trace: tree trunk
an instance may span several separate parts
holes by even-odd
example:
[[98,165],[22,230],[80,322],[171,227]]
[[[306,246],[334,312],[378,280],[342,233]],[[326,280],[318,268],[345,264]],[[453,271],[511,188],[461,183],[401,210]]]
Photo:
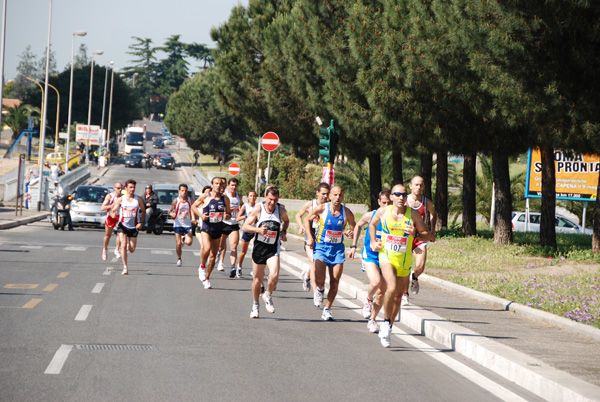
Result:
[[595,204],[594,215],[593,227],[592,246],[592,250],[594,254],[598,254],[600,251],[600,180],[597,187],[597,195]]
[[476,154],[464,155],[463,184],[463,203],[462,226],[462,231],[465,236],[472,236],[476,235]]
[[398,146],[394,146],[392,150],[393,178],[393,183],[391,183],[392,188],[396,184],[403,183],[403,171],[402,156],[402,152]]
[[541,211],[540,234],[540,243],[543,247],[548,246],[556,249],[555,216],[556,197],[555,192],[555,168],[553,147],[546,145],[540,147],[541,152],[542,172],[542,192]]
[[493,177],[495,192],[495,209],[493,218],[494,226],[494,242],[501,244],[511,244],[513,240],[511,223],[512,213],[512,202],[508,155],[499,153],[493,155]]
[[424,194],[428,199],[432,199],[431,191],[432,179],[432,164],[433,166],[432,157],[432,153],[426,153],[421,155],[421,162],[420,175],[423,179],[424,183]]
[[381,171],[381,155],[378,153],[373,153],[368,156],[370,172],[369,171],[370,187],[370,195],[371,209],[375,210],[379,208],[378,202],[378,195],[382,188]]
[[435,207],[438,216],[435,230],[439,230],[442,228],[447,228],[448,224],[448,156],[447,151],[437,151],[436,178]]

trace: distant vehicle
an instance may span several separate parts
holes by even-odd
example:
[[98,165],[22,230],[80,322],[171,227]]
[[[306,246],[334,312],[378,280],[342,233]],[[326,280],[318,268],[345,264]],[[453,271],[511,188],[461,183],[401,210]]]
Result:
[[[165,213],[169,211],[172,201],[178,196],[179,184],[165,183],[161,184],[157,184],[153,185],[153,189],[154,193],[158,196],[159,200],[158,208],[161,208]],[[164,230],[173,231],[173,219],[168,215],[166,222],[164,226]],[[191,198],[192,202],[195,201],[195,195],[193,187],[188,187],[188,192]]]
[[163,156],[171,156],[171,155],[170,151],[165,150],[161,150],[156,154],[154,155],[154,159],[153,163],[155,167],[156,166],[158,165],[159,158]]
[[131,150],[130,155],[136,154],[145,155],[145,153],[143,149],[135,148]]
[[162,137],[158,137],[154,139],[153,144],[153,148],[164,148],[165,143]]
[[126,157],[125,162],[125,167],[142,167],[142,162],[145,156],[141,153],[135,153]]
[[[555,214],[555,229],[556,233],[562,233],[581,234],[592,235],[593,231],[590,229],[586,229],[582,230],[582,227],[562,215]],[[521,211],[512,212],[512,219],[511,219],[513,231],[518,232],[526,232],[526,213]],[[541,213],[537,212],[529,212],[529,220],[528,231],[533,232],[540,232],[540,227]]]
[[74,199],[75,200],[71,201],[70,213],[73,226],[89,226],[102,227],[104,224],[104,220],[106,215],[106,211],[101,211],[101,206],[106,196],[110,191],[104,186],[97,186],[81,185],[76,188]]
[[145,126],[143,127],[130,127],[126,129],[125,136],[125,145],[124,149],[126,154],[129,155],[133,149],[140,149],[144,152],[144,147],[146,135],[146,130]]
[[45,158],[45,160],[50,161],[62,162],[65,161],[66,155],[65,153],[61,152],[52,152],[54,153],[49,153]]
[[174,170],[175,168],[175,159],[171,156],[160,156],[158,160],[158,162],[156,166],[157,169],[167,169]]

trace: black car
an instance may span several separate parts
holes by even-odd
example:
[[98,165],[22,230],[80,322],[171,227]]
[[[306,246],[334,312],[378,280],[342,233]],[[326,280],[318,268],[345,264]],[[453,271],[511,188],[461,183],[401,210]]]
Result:
[[158,148],[160,149],[164,148],[164,141],[162,137],[158,137],[154,139],[153,144],[153,148]]
[[142,160],[144,159],[144,155],[142,154],[130,154],[125,160],[125,167],[142,167]]
[[156,165],[157,169],[167,169],[174,170],[175,168],[175,161],[173,157],[171,156],[160,156]]

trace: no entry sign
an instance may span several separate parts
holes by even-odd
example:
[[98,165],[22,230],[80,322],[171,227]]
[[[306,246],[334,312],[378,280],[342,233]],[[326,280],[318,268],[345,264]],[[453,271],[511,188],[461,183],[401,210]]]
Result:
[[228,170],[230,175],[235,176],[239,174],[240,172],[240,167],[237,163],[233,163],[229,165]]
[[263,135],[262,140],[263,141],[261,141],[263,149],[269,152],[271,152],[277,149],[280,144],[278,135],[276,133],[272,132],[268,132]]

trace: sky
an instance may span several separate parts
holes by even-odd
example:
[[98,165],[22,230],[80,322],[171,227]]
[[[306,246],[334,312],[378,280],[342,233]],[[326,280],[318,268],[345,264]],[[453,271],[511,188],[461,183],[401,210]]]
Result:
[[[181,35],[180,41],[187,43],[193,42],[216,47],[210,36],[210,28],[219,26],[228,20],[233,7],[239,5],[248,6],[248,0],[67,0],[53,0],[51,36],[51,47],[55,54],[57,70],[61,73],[70,63],[73,31],[86,31],[87,35],[83,37],[75,36],[75,55],[81,43],[85,43],[89,53],[101,49],[105,54],[93,56],[96,64],[106,65],[113,60],[115,68],[130,66],[133,57],[127,54],[128,47],[136,42],[131,36],[152,39],[153,46],[160,46],[172,35]],[[4,72],[5,82],[16,77],[19,58],[29,44],[39,61],[44,55],[47,42],[50,8],[50,0],[7,0],[5,44],[5,59]],[[200,61],[190,66],[200,65]]]

